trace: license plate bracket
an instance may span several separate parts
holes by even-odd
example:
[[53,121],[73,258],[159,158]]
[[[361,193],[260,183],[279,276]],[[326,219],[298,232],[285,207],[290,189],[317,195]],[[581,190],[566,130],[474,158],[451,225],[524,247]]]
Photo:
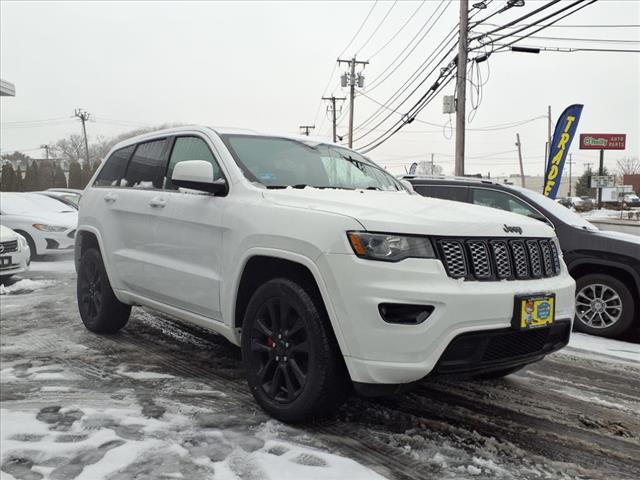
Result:
[[2,256],[4,257],[0,257],[0,266],[10,266],[12,263],[12,257],[8,256]]
[[527,330],[551,326],[555,321],[555,294],[551,293],[540,293],[542,294],[518,295],[515,297],[514,308],[514,313],[512,321],[512,327],[517,330]]

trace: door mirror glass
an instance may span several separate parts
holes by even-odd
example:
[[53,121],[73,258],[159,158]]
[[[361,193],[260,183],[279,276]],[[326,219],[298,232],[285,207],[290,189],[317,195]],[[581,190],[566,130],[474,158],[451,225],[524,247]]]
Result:
[[225,195],[228,191],[228,187],[226,181],[222,178],[214,179],[214,173],[212,164],[204,160],[188,160],[177,163],[174,168],[171,179],[172,183],[179,187],[203,191],[217,195]]

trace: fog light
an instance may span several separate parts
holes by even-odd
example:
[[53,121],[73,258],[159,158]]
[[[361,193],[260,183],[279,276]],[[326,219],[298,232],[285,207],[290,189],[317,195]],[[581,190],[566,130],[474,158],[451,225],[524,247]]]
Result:
[[384,321],[391,323],[398,324],[417,325],[423,323],[431,314],[434,310],[434,306],[430,305],[392,304],[394,303],[383,303],[379,305],[379,312]]

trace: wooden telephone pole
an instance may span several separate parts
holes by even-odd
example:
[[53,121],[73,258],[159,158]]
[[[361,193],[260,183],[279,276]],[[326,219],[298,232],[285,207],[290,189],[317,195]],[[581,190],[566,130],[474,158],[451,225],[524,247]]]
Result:
[[521,145],[519,133],[516,134],[516,145],[518,149],[519,162],[521,179],[521,186],[526,189],[525,180],[525,176],[524,172],[522,154],[521,149]]
[[353,145],[353,134],[354,114],[355,92],[356,83],[360,87],[362,87],[364,78],[360,74],[356,77],[355,69],[357,64],[366,65],[370,62],[357,60],[355,56],[351,59],[346,60],[342,59],[338,59],[338,64],[347,63],[351,69],[346,76],[346,85],[342,85],[350,87],[349,100],[350,100],[349,119],[348,147],[349,145],[350,149]]
[[457,82],[456,90],[457,94],[456,109],[456,131],[454,176],[464,176],[465,136],[466,98],[466,84],[468,45],[468,0],[460,0],[459,44],[458,49],[457,64],[456,68]]
[[329,101],[331,102],[332,122],[332,133],[333,143],[337,143],[337,120],[336,101],[342,101],[346,100],[346,97],[336,97],[332,95],[331,97],[322,97],[322,100]]

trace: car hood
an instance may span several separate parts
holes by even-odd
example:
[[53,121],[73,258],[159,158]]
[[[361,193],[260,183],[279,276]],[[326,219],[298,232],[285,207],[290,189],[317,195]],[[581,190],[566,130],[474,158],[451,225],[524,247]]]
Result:
[[[368,231],[446,236],[526,237],[554,237],[554,231],[542,222],[509,212],[463,203],[412,195],[402,192],[390,192],[363,190],[348,190],[308,188],[300,189],[287,188],[280,190],[269,190],[263,193],[264,198],[268,201],[281,205],[328,212],[353,217]],[[519,227],[523,233],[520,233],[504,227]]]
[[1,225],[0,226],[0,242],[6,242],[16,240],[18,239],[18,234],[11,229],[5,226]]

